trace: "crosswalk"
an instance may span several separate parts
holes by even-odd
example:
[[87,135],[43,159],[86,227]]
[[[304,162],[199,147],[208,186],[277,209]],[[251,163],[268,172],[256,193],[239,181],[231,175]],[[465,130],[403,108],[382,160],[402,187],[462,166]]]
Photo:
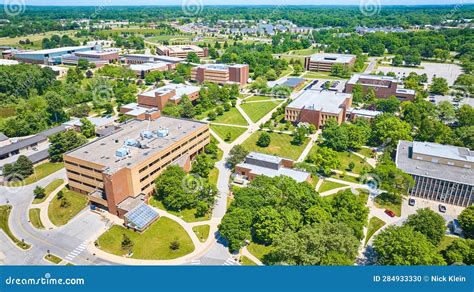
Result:
[[190,263],[190,265],[201,265],[201,260],[199,259],[195,259],[197,260],[192,260]]
[[71,261],[76,257],[83,251],[86,249],[87,245],[87,241],[84,241],[71,252],[65,257],[66,260]]
[[225,266],[231,266],[240,265],[240,263],[233,258],[231,257],[227,259],[223,264]]
[[217,265],[226,266],[240,266],[240,263],[237,261],[232,257],[227,258],[223,263],[223,259],[206,258],[205,256],[205,258],[197,259],[192,260],[187,263],[188,264],[192,266],[204,265],[207,266],[219,266]]

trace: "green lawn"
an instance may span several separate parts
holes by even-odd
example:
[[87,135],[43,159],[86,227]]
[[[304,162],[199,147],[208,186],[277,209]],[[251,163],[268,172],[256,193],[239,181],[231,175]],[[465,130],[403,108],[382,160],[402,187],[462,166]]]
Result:
[[371,149],[367,148],[362,148],[356,151],[356,152],[366,157],[370,158],[372,157],[372,153],[373,153]]
[[45,228],[41,221],[40,216],[40,209],[38,208],[33,208],[29,210],[29,218],[32,225],[36,228],[40,229],[44,229]]
[[[230,143],[234,141],[235,140],[247,130],[246,128],[229,126],[215,125],[211,124],[210,128],[223,140],[228,143]],[[230,140],[226,141],[227,135],[230,134]]]
[[34,173],[30,176],[26,178],[23,182],[16,182],[12,183],[13,186],[18,185],[23,185],[21,184],[28,185],[34,183],[40,180],[61,169],[65,166],[62,162],[55,163],[51,162],[47,162],[37,165],[34,169]]
[[[121,256],[128,254],[129,249],[123,249],[121,244],[123,238],[123,234],[127,235],[134,245],[131,249],[133,254],[131,257],[137,259],[160,260],[167,260],[181,257],[194,251],[194,246],[191,239],[183,228],[176,222],[166,217],[162,217],[152,224],[142,233],[135,232],[118,225],[114,225],[107,231],[99,237],[97,241],[99,248],[109,253]],[[175,241],[179,242],[179,249],[173,251],[170,247],[170,244]]]
[[385,200],[385,194],[387,193],[383,193],[374,198],[374,203],[375,207],[383,209],[388,209],[392,211],[399,217],[401,216],[401,208],[402,202],[398,203],[390,202],[389,200]]
[[267,96],[251,96],[245,99],[246,102],[253,101],[272,101],[274,98]]
[[457,237],[451,236],[446,236],[445,234],[441,240],[438,246],[438,251],[440,252],[446,249],[451,243],[457,239]]
[[254,256],[264,263],[265,256],[272,252],[272,247],[259,244],[252,242],[247,246],[247,250]]
[[291,142],[293,138],[291,135],[278,133],[274,132],[269,134],[271,139],[271,144],[267,147],[260,147],[255,144],[263,131],[258,131],[253,134],[246,140],[241,144],[249,151],[253,151],[280,156],[286,158],[297,160],[309,142],[309,138],[308,137],[302,145],[292,145]]
[[244,266],[256,266],[258,265],[249,258],[245,256],[242,256],[240,257],[241,263]]
[[219,174],[219,170],[216,168],[214,168],[210,170],[208,178],[210,184],[217,185],[218,178]]
[[315,48],[306,48],[308,49],[295,50],[291,52],[295,55],[304,56],[308,56],[316,53],[319,52],[319,49]]
[[324,180],[319,189],[318,190],[319,193],[322,193],[331,190],[347,186],[348,185],[345,185],[335,182]]
[[241,107],[253,122],[257,122],[281,103],[282,102],[276,101],[270,101],[268,102],[251,103],[243,104],[242,103]]
[[[339,159],[341,163],[339,168],[338,169],[338,170],[345,171],[349,171],[348,167],[351,162],[354,162],[355,166],[354,167],[350,172],[357,174],[361,172],[364,167],[369,170],[373,168],[365,161],[361,158],[352,153],[347,151],[342,151],[344,152],[336,152]],[[317,144],[315,144],[311,150],[309,154],[310,155],[318,150],[321,146]]]
[[202,217],[197,217],[195,216],[196,210],[195,208],[182,210],[180,212],[169,210],[166,209],[162,202],[158,200],[157,200],[154,196],[149,199],[149,204],[159,209],[167,211],[169,213],[179,217],[182,219],[187,222],[197,222],[210,220],[210,214],[207,215]]
[[245,119],[242,115],[238,110],[237,108],[233,107],[227,112],[223,112],[225,113],[221,116],[217,116],[215,120],[211,122],[226,124],[240,125],[244,126],[248,125],[247,121]]
[[48,210],[48,216],[52,223],[57,226],[61,226],[66,224],[75,216],[82,210],[86,207],[88,201],[86,196],[75,192],[70,190],[65,187],[62,189],[63,195],[70,204],[69,206],[65,207],[61,207],[61,200],[58,199],[57,195],[52,200],[49,205]]
[[357,177],[352,176],[345,174],[347,175],[341,174],[335,174],[330,177],[333,178],[349,182],[354,183],[360,183]]
[[8,224],[9,217],[11,210],[11,206],[9,205],[4,205],[0,206],[0,229],[4,231],[5,233],[16,245],[25,250],[30,248],[29,244],[23,242],[14,236],[9,227],[9,222]]
[[59,257],[55,255],[51,254],[47,254],[44,258],[46,260],[54,264],[58,264],[62,262],[62,259]]
[[210,228],[210,226],[206,224],[207,225],[203,225],[195,226],[192,228],[194,232],[197,236],[201,242],[205,242],[209,236]]
[[365,239],[365,243],[364,245],[368,244],[367,243],[373,235],[376,232],[386,224],[387,223],[377,217],[372,217],[369,221],[367,230],[367,234]]
[[57,179],[49,183],[45,188],[45,196],[42,198],[35,198],[32,203],[34,204],[38,204],[43,202],[47,199],[49,195],[61,185],[65,182],[64,181],[63,179]]

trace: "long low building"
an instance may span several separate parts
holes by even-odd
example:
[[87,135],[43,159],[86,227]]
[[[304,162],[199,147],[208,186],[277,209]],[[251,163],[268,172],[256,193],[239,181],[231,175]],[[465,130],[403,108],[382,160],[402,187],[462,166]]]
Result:
[[361,85],[365,94],[371,87],[373,89],[377,98],[388,98],[394,96],[399,99],[404,101],[407,100],[411,101],[415,99],[416,94],[415,90],[400,88],[399,86],[400,81],[396,78],[391,76],[378,75],[362,74],[356,74],[351,77],[351,79],[346,83],[345,92],[352,93],[354,88],[357,84]]
[[311,71],[319,71],[330,72],[333,65],[338,64],[349,67],[353,66],[356,60],[356,56],[349,54],[337,54],[323,53],[319,53],[305,58],[304,66],[306,70]]
[[290,122],[299,123],[299,122],[308,123],[315,125],[317,129],[322,128],[328,119],[335,119],[340,124],[346,121],[348,109],[352,106],[352,97],[350,94],[324,90],[322,91],[310,89],[304,91],[285,108],[285,119]]
[[15,56],[16,60],[26,63],[51,65],[58,64],[62,64],[62,56],[66,55],[70,55],[77,52],[89,52],[93,51],[97,48],[93,46],[74,46],[72,47],[64,47],[60,48],[48,49],[33,51],[27,51],[16,53]]
[[206,145],[210,143],[209,124],[193,121],[167,117],[161,117],[153,121],[145,121],[133,120],[121,125],[120,130],[110,135],[94,141],[64,155],[64,162],[67,173],[69,187],[73,190],[87,196],[91,204],[96,207],[105,209],[115,215],[122,217],[146,197],[153,193],[155,180],[170,164],[178,164],[186,170],[190,170],[190,162],[193,157],[203,150]]
[[202,48],[198,46],[194,45],[162,45],[164,46],[159,46],[155,49],[157,54],[171,57],[186,58],[187,58],[188,54],[191,53],[195,53],[198,57],[202,58],[203,57],[208,57],[208,48]]
[[251,181],[256,177],[262,175],[270,177],[287,176],[298,182],[311,181],[311,174],[307,172],[293,169],[294,162],[292,160],[276,156],[255,152],[251,152],[246,157],[244,162],[235,166],[235,174],[242,176]]
[[415,181],[415,186],[409,190],[409,194],[412,196],[465,207],[470,206],[474,203],[474,151],[461,147],[425,142],[420,142],[400,141],[397,148],[396,161],[396,166],[413,177]]
[[61,60],[63,64],[77,65],[79,62],[79,60],[86,60],[91,63],[95,65],[96,67],[100,67],[111,63],[119,60],[119,56],[118,51],[112,51],[114,50],[107,51],[103,51],[93,50],[91,51],[75,52],[71,54],[62,55]]
[[201,64],[191,69],[191,79],[200,83],[205,82],[210,82],[219,84],[223,85],[228,84],[238,84],[239,86],[243,86],[247,84],[249,77],[249,66],[245,64],[236,64],[232,65],[220,64]]
[[128,64],[142,64],[147,63],[164,62],[172,64],[176,65],[173,68],[178,64],[184,62],[185,60],[186,59],[176,57],[164,56],[159,55],[143,54],[127,54],[123,55],[123,57],[124,61]]

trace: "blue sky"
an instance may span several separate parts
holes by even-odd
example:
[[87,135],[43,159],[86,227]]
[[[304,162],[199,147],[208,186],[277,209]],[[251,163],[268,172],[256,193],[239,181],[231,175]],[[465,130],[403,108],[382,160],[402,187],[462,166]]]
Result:
[[244,1],[240,0],[0,0],[0,3],[4,2],[8,3],[17,2],[23,2],[29,5],[88,5],[92,6],[107,5],[180,5],[183,3],[187,3],[196,1],[201,2],[205,5],[358,5],[362,1],[364,2],[377,1],[384,5],[412,5],[435,4],[445,5],[448,4],[474,4],[474,0],[248,0]]

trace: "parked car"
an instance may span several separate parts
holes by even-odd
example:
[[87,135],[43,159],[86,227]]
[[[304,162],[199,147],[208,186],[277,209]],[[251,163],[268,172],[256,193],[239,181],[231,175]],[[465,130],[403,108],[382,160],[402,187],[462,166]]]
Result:
[[415,206],[415,201],[416,203],[415,199],[411,198],[410,198],[408,202],[409,205],[411,206]]
[[439,212],[444,213],[448,210],[447,209],[445,205],[441,204],[439,204]]
[[396,214],[392,211],[388,209],[386,209],[385,212],[389,217],[393,217],[392,218],[396,216]]

